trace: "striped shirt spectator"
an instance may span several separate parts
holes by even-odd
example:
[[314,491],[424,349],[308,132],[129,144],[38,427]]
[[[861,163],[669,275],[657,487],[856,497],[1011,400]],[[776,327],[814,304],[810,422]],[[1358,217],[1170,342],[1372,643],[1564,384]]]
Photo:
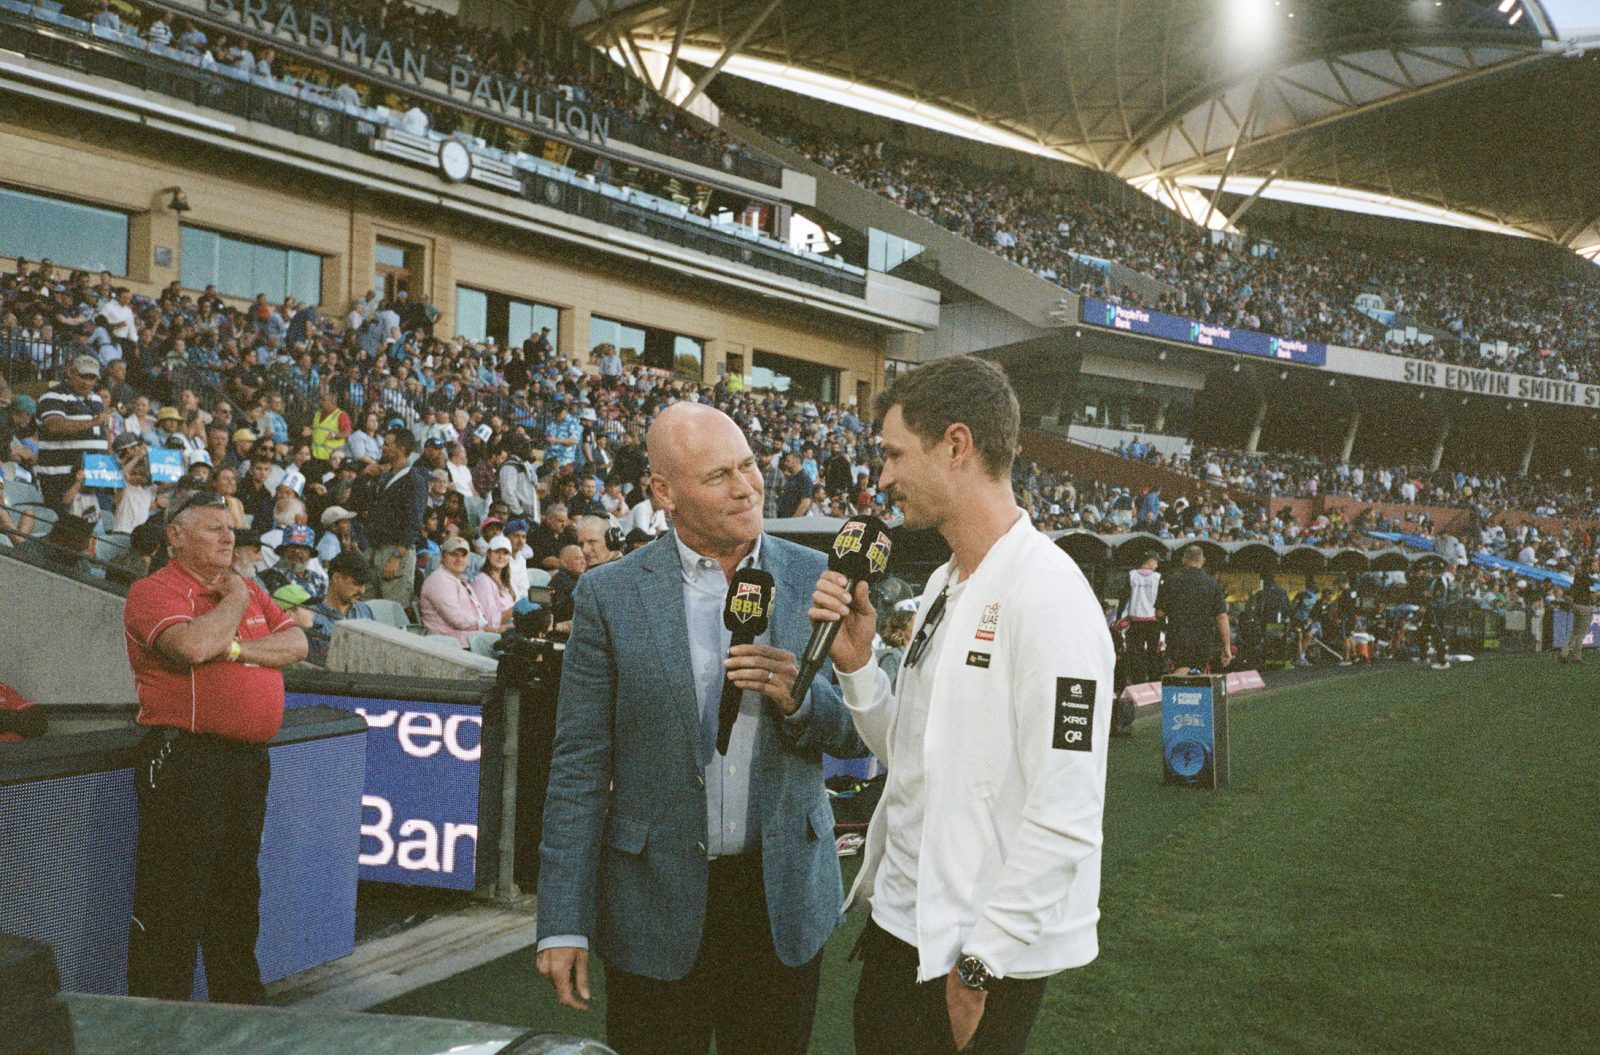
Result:
[[101,367],[97,357],[84,355],[74,359],[64,380],[53,386],[39,398],[39,460],[36,472],[46,503],[59,509],[65,507],[86,453],[108,451],[106,428],[110,413],[94,390],[99,380]]

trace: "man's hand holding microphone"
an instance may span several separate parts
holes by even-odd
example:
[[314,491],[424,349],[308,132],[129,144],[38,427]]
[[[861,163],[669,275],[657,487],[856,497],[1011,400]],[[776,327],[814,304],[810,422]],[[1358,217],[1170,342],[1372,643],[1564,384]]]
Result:
[[859,517],[846,521],[829,549],[829,568],[819,579],[808,615],[814,626],[796,688],[803,693],[825,658],[831,658],[837,671],[851,674],[871,662],[876,631],[876,612],[870,600],[870,586],[886,572],[891,543],[887,527],[875,517]]

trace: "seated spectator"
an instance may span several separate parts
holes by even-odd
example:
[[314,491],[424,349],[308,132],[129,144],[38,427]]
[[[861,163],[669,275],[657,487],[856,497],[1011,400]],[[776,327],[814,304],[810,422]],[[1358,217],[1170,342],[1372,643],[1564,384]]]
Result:
[[272,595],[274,602],[294,620],[295,624],[305,631],[309,631],[314,621],[314,615],[308,606],[311,598],[304,588],[293,582],[278,588]]
[[562,545],[559,554],[559,567],[551,577],[550,582],[552,615],[557,630],[562,633],[569,631],[574,607],[574,594],[578,580],[587,568],[583,550],[578,543]]
[[326,592],[328,581],[327,574],[316,554],[314,534],[310,528],[296,524],[285,528],[276,549],[278,561],[261,576],[263,584],[275,594],[283,586],[291,584],[300,586],[312,600],[320,599]]
[[268,564],[262,553],[262,541],[259,533],[249,529],[235,530],[233,570],[240,577],[254,582],[266,589],[260,577],[262,571]]
[[504,632],[510,625],[512,607],[518,599],[511,577],[512,547],[509,539],[499,534],[488,545],[483,567],[473,580],[472,588],[484,617],[486,632]]
[[347,619],[375,619],[370,607],[363,599],[373,571],[364,558],[354,552],[346,551],[335,556],[328,566],[329,582],[327,592],[321,600],[311,604],[310,609],[314,617],[312,625],[307,631],[310,660],[325,665],[335,623]]
[[424,581],[419,596],[419,605],[422,623],[430,635],[452,637],[463,647],[469,646],[471,635],[486,629],[486,617],[465,577],[471,546],[463,539],[454,536],[440,545],[440,566],[428,575]]
[[527,561],[532,555],[532,549],[527,544],[529,525],[524,519],[514,518],[505,525],[504,535],[510,546],[511,557],[510,564],[510,576],[513,595],[518,601],[527,599],[530,586]]
[[44,538],[25,538],[15,546],[18,554],[35,563],[55,571],[85,577],[93,577],[95,569],[89,554],[94,535],[94,524],[86,519],[70,514],[61,514]]

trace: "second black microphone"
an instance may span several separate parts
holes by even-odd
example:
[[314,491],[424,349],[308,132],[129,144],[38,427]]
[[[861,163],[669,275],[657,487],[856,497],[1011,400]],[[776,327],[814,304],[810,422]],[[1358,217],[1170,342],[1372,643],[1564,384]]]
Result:
[[[724,608],[724,625],[732,634],[730,646],[752,643],[768,629],[775,593],[775,581],[769,573],[757,568],[742,568],[737,571],[729,585]],[[717,748],[719,754],[726,755],[742,697],[742,689],[725,677],[719,708]]]

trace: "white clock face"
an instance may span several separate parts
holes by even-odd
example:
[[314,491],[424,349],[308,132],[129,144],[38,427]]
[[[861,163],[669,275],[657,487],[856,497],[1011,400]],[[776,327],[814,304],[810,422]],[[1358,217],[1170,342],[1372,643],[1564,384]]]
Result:
[[439,167],[444,178],[452,182],[464,181],[470,173],[471,163],[470,155],[466,147],[458,141],[448,140],[441,144],[438,157]]

